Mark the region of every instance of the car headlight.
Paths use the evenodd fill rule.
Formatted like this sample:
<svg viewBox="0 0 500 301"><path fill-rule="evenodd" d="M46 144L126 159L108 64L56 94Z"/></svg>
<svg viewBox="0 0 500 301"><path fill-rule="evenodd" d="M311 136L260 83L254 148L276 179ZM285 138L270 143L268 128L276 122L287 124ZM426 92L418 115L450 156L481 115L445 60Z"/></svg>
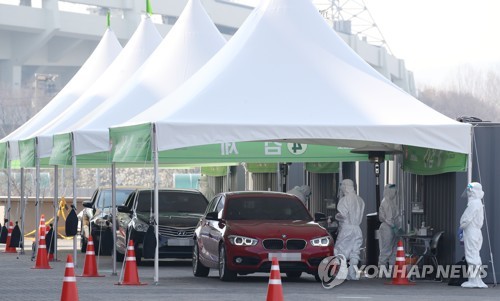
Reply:
<svg viewBox="0 0 500 301"><path fill-rule="evenodd" d="M235 235L231 235L228 237L230 242L232 245L241 246L255 246L258 242L258 240L253 238L250 238L242 236Z"/></svg>
<svg viewBox="0 0 500 301"><path fill-rule="evenodd" d="M310 240L311 245L317 247L322 247L329 246L331 241L331 239L329 236L325 236L323 237L317 238Z"/></svg>
<svg viewBox="0 0 500 301"><path fill-rule="evenodd" d="M149 226L148 224L138 219L134 221L134 225L133 226L136 231L141 232L146 232Z"/></svg>

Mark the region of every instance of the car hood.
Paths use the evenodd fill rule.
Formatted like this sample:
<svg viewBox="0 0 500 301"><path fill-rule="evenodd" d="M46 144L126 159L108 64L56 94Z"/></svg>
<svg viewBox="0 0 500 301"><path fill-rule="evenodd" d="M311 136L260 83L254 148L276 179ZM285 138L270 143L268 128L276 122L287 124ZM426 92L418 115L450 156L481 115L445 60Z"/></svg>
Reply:
<svg viewBox="0 0 500 301"><path fill-rule="evenodd" d="M280 238L284 235L289 238L293 238L310 239L330 235L326 230L315 222L299 221L227 221L227 235L240 235L258 239L275 238Z"/></svg>
<svg viewBox="0 0 500 301"><path fill-rule="evenodd" d="M202 214L188 213L159 213L159 225L173 227L195 227L202 216ZM149 223L150 217L150 213L138 213L136 218L138 218L146 223Z"/></svg>

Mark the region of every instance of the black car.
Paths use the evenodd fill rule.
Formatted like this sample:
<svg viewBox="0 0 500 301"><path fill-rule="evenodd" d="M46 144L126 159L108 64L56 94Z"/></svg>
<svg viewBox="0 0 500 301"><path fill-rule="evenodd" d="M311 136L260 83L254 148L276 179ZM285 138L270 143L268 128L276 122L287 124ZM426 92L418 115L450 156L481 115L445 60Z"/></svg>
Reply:
<svg viewBox="0 0 500 301"><path fill-rule="evenodd" d="M208 202L202 193L196 190L176 189L159 189L159 258L191 258L193 245L193 237L196 226L206 209ZM153 209L154 193L153 189L139 189L132 193L123 206L118 206L117 223L118 224L116 245L117 253L117 259L121 261L126 253L129 238L133 239L137 263L141 262L143 258L143 244L146 232L152 223L154 215Z"/></svg>
<svg viewBox="0 0 500 301"><path fill-rule="evenodd" d="M91 233L94 243L94 249L100 254L105 255L109 255L112 253L113 243L111 228L112 218L112 192L111 188L104 188L103 187L95 190L90 200L84 201L82 204L84 208L79 215L80 221L80 231L81 239L80 244L81 252L86 252L89 235ZM135 191L138 187L118 187L116 190L116 206L123 205L131 193Z"/></svg>

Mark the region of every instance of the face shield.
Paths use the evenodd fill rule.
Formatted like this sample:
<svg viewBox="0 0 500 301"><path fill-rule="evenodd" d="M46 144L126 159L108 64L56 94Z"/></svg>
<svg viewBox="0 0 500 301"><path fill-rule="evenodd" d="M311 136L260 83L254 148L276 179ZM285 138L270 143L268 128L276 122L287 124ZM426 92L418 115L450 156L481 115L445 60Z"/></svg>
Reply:
<svg viewBox="0 0 500 301"><path fill-rule="evenodd" d="M482 199L484 195L484 193L482 189L482 185L481 184L477 182L472 182L474 183L469 183L464 191L461 196L462 198L475 199Z"/></svg>
<svg viewBox="0 0 500 301"><path fill-rule="evenodd" d="M461 195L461 198L467 198L471 195L473 187L471 183L469 183L466 187Z"/></svg>

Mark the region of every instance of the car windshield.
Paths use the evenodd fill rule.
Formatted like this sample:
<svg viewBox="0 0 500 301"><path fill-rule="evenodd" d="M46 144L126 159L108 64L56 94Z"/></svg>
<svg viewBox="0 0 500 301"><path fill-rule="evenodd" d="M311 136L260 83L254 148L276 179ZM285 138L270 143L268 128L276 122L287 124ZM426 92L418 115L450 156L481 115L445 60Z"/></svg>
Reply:
<svg viewBox="0 0 500 301"><path fill-rule="evenodd" d="M250 196L248 197L240 197L229 200L226 205L226 220L303 220L308 221L313 220L307 210L300 201L294 198L275 197L271 196L261 197Z"/></svg>
<svg viewBox="0 0 500 301"><path fill-rule="evenodd" d="M100 192L100 193L97 205L97 208L102 208L111 207L112 205L112 191L110 190L104 190ZM124 204L128 197L134 190L132 189L128 190L118 189L116 191L116 205L119 206Z"/></svg>
<svg viewBox="0 0 500 301"><path fill-rule="evenodd" d="M205 211L207 204L205 197L201 194L188 192L164 191L159 191L159 213L197 213L201 214ZM153 196L153 191L140 191L136 212L152 212Z"/></svg>

